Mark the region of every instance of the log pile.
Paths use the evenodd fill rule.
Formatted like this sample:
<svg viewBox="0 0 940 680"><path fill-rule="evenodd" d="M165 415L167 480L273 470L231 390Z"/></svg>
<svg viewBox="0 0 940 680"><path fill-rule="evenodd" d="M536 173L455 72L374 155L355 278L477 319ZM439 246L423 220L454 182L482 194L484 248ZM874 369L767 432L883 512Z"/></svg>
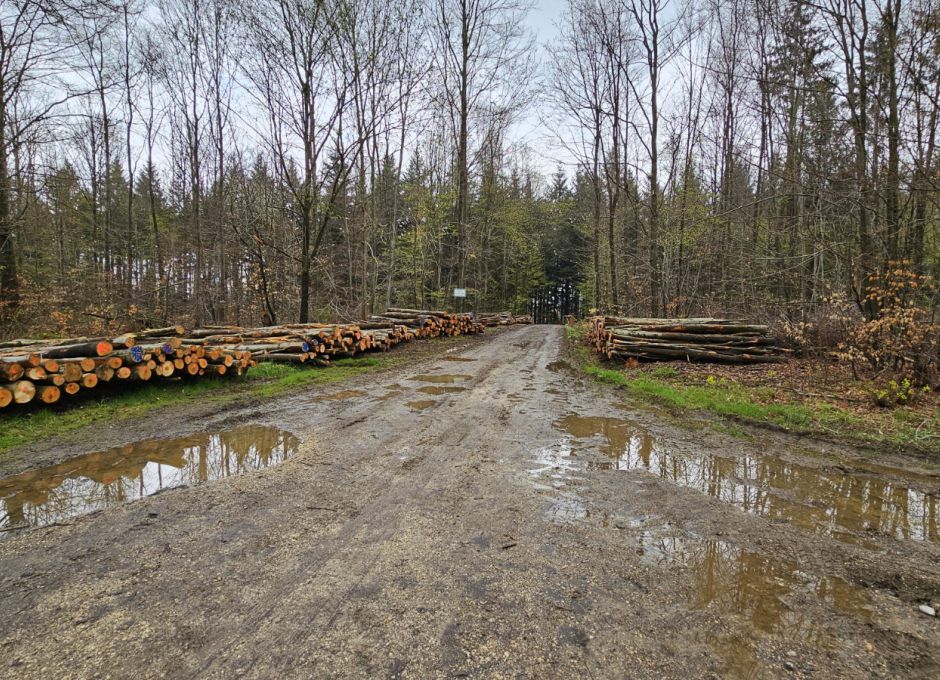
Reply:
<svg viewBox="0 0 940 680"><path fill-rule="evenodd" d="M530 315L514 315L509 312L499 312L497 313L481 313L477 316L477 320L486 327L525 324L533 324L533 317Z"/></svg>
<svg viewBox="0 0 940 680"><path fill-rule="evenodd" d="M588 340L595 350L610 359L662 361L677 360L740 364L773 363L786 362L789 350L775 346L773 339L768 334L768 326L753 324L740 320L703 318L668 319L601 317L593 317L589 322Z"/></svg>
<svg viewBox="0 0 940 680"><path fill-rule="evenodd" d="M288 324L257 328L230 326L209 326L189 331L177 326L131 333L115 338L79 338L48 340L13 340L0 343L0 409L19 404L38 403L53 404L63 398L110 383L141 382L162 379L196 378L209 375L241 375L257 362L282 362L327 367L336 358L352 357L365 352L387 351L400 343L419 338L430 338L483 332L484 326L471 315L435 311L392 308L382 314L358 323L309 324Z"/></svg>
<svg viewBox="0 0 940 680"><path fill-rule="evenodd" d="M366 323L370 325L374 324L385 325L402 325L417 338L431 338L443 336L451 337L466 334L482 333L484 329L483 324L476 320L472 314L459 314L442 311L422 310L399 308L389 308L382 315L372 316Z"/></svg>
<svg viewBox="0 0 940 680"><path fill-rule="evenodd" d="M209 375L241 375L252 365L251 352L225 347L209 348L186 344L182 338L183 330L180 326L143 331L114 338L78 338L47 340L14 340L0 343L0 408L33 402L52 404L71 396L109 384L132 383L163 379L196 378Z"/></svg>
<svg viewBox="0 0 940 680"><path fill-rule="evenodd" d="M258 328L248 328L229 326L212 326L195 330L187 334L182 340L184 344L205 347L223 347L232 350L250 352L255 362L280 362L326 366L335 358L352 357L363 352L374 351L386 351L399 343L414 338L405 326L387 323L375 324L324 324L310 323L306 324L288 324Z"/></svg>

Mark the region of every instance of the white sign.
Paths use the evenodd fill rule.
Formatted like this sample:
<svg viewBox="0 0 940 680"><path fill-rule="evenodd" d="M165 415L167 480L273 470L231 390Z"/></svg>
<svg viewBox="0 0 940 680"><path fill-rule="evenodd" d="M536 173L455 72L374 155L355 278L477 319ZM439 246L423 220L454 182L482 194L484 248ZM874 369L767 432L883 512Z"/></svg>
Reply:
<svg viewBox="0 0 940 680"><path fill-rule="evenodd" d="M453 291L453 298L466 298L466 288L455 288Z"/></svg>

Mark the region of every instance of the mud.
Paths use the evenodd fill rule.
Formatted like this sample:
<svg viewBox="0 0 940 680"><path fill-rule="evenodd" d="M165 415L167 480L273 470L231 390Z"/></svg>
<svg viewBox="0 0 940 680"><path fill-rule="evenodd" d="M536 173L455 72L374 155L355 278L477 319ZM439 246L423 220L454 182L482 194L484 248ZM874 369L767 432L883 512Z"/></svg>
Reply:
<svg viewBox="0 0 940 680"><path fill-rule="evenodd" d="M407 405L411 408L417 410L424 410L434 406L439 402L432 400L416 400L414 401L407 402Z"/></svg>
<svg viewBox="0 0 940 680"><path fill-rule="evenodd" d="M177 410L161 421L166 438L248 424L294 433L293 454L275 465L146 497L43 528L12 532L0 548L0 674L18 678L157 677L213 678L404 677L780 678L936 677L940 670L940 626L917 606L940 603L940 548L936 499L940 478L913 459L868 454L771 434L746 442L697 425L692 429L576 376L567 361L561 327L521 327L460 347L467 371L454 378L444 348L420 367L354 379L334 390L358 390L395 397L312 402L314 391L238 408L208 422L202 414ZM414 407L428 388L458 388L425 411ZM73 443L69 457L101 449L110 434L88 433L85 450Z"/></svg>
<svg viewBox="0 0 940 680"><path fill-rule="evenodd" d="M330 394L321 396L316 399L319 401L343 401L349 399L360 398L369 396L367 391L356 389L352 389L348 390L343 390Z"/></svg>
<svg viewBox="0 0 940 680"><path fill-rule="evenodd" d="M415 391L436 396L447 394L451 394L466 391L466 387L447 385L430 385L426 386L420 387Z"/></svg>
<svg viewBox="0 0 940 680"><path fill-rule="evenodd" d="M461 381L465 381L470 379L474 376L463 374L438 374L434 375L428 374L424 374L410 377L409 380L416 381L434 383L444 383L449 384Z"/></svg>

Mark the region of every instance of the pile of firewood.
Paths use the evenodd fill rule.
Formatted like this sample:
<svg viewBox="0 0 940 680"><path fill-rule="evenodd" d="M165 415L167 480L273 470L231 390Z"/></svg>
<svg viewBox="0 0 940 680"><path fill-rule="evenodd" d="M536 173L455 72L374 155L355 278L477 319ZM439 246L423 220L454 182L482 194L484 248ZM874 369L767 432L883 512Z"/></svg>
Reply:
<svg viewBox="0 0 940 680"><path fill-rule="evenodd" d="M45 340L16 340L0 343L0 408L34 401L52 405L63 398L110 383L139 382L170 378L194 378L207 375L243 374L253 363L250 352L228 347L206 347L186 344L181 337L183 330L180 326L126 334L116 338L80 338Z"/></svg>
<svg viewBox="0 0 940 680"><path fill-rule="evenodd" d="M590 320L588 339L595 350L608 358L662 361L676 360L744 364L785 362L790 351L776 346L768 333L768 326L751 324L741 320L702 318L671 319L595 317Z"/></svg>
<svg viewBox="0 0 940 680"><path fill-rule="evenodd" d="M477 315L477 320L486 327L510 325L525 324L533 324L533 317L530 315L514 315L509 312L500 312L496 313L481 313Z"/></svg>

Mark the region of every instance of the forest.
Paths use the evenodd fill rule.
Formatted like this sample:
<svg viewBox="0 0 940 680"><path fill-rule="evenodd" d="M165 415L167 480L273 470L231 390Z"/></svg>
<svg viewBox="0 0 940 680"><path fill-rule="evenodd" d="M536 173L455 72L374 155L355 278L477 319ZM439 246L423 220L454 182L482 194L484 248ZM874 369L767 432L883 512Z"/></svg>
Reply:
<svg viewBox="0 0 940 680"><path fill-rule="evenodd" d="M394 305L426 309L453 307L452 288L467 288L469 309L524 311L533 288L568 280L580 285L586 308L644 316L737 315L799 323L834 314L859 319L876 315L872 282L902 278L922 310L937 309L928 281L940 273L940 151L940 1L928 0L567 0L548 39L538 34L529 18L541 9L522 0L164 0L3 0L0 12L0 335L87 332L131 326L277 323L358 319Z"/></svg>

